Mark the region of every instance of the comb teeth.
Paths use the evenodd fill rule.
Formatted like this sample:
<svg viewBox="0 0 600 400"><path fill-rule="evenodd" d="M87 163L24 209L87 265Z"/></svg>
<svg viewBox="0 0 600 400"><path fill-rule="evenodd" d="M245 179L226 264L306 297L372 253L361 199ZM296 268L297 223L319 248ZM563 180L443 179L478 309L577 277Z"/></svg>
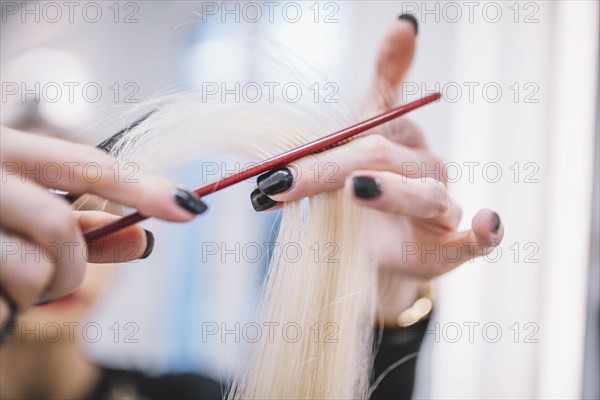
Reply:
<svg viewBox="0 0 600 400"><path fill-rule="evenodd" d="M349 138L343 140L339 142L326 147L315 153L320 153L329 150L343 145L355 140L369 135L376 134L375 132L371 132L368 131L361 133Z"/></svg>

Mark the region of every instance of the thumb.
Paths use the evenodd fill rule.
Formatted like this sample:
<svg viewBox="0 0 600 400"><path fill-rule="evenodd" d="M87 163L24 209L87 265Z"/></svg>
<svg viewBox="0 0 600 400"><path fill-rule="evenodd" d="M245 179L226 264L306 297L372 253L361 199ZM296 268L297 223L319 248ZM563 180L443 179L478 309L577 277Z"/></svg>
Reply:
<svg viewBox="0 0 600 400"><path fill-rule="evenodd" d="M107 236L87 245L86 250L86 261L93 263L102 263L125 262L148 257L152 251L154 244L154 236L150 231L144 230L140 225L133 225ZM120 217L105 212L97 211L78 211L75 212L80 228L84 231L92 227L108 223Z"/></svg>

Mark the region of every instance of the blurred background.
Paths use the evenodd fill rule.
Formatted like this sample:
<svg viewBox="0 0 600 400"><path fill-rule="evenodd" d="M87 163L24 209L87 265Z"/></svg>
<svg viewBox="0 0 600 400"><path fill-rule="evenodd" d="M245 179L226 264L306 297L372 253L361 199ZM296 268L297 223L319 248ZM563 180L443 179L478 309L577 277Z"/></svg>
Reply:
<svg viewBox="0 0 600 400"><path fill-rule="evenodd" d="M334 96L359 96L372 82L376 50L387 28L401 13L413 13L419 22L416 59L403 87L401 102L407 102L434 91L442 91L442 103L410 115L424 130L435 152L452 165L449 190L464 210L464 229L478 208L489 207L501 214L506 231L504 241L496 253L467 264L435 281L435 311L419 361L416 398L599 398L599 320L598 103L599 7L596 1L463 2L334 1L314 2L210 2L186 1L60 2L2 2L1 61L2 100L0 122L4 125L95 145L125 126L125 115L149 99L178 90L206 90L208 84L255 82L262 86L274 78L265 73L268 61L253 46L275 37L308 63L324 70L340 71L353 85L340 85ZM150 259L119 266L119 277L90 319L107 331L116 323L127 340L107 334L86 344L91 355L106 365L141 369L155 374L170 371L196 371L218 378L228 375L239 361L240 340L202 336L208 324L235 330L235 324L248 322L268 257L268 244L277 214L255 214L248 200L252 184L243 184L207 199L212 212L184 226L151 221L146 226L156 234L156 247ZM170 172L171 177L192 188L213 177L190 165ZM258 244L259 256L238 257L248 244ZM235 169L235 159L224 155L211 161ZM231 42L250 43L246 52L231 51L227 44Z"/></svg>

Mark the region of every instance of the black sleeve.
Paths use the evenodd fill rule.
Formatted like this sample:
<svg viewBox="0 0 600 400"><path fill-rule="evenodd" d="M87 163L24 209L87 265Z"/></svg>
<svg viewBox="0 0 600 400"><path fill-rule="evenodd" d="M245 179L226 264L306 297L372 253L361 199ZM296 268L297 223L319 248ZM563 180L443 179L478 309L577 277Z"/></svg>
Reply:
<svg viewBox="0 0 600 400"><path fill-rule="evenodd" d="M376 329L374 336L376 355L374 365L374 371L372 383L376 383L381 376L386 373L371 395L371 400L392 399L410 399L413 393L417 355L425 334L429 320L424 319L406 328L384 329Z"/></svg>
<svg viewBox="0 0 600 400"><path fill-rule="evenodd" d="M139 372L113 369L104 369L100 381L88 399L93 400L102 400L124 398L138 398L146 400L173 399L213 399L218 400L222 399L221 384L204 376L196 374L175 374L156 376L149 376Z"/></svg>
<svg viewBox="0 0 600 400"><path fill-rule="evenodd" d="M89 399L94 400L104 400L128 396L150 400L169 399L223 399L222 385L218 382L198 374L176 374L151 377L138 372L110 369L104 369L102 377ZM379 382L371 397L371 400L390 399L410 399L413 391L416 365L416 354L419 350L425 334L429 320L425 319L409 327L401 329L376 329L375 334L375 347L377 352L374 363L373 384L385 372L385 377ZM400 363L403 359L407 360Z"/></svg>

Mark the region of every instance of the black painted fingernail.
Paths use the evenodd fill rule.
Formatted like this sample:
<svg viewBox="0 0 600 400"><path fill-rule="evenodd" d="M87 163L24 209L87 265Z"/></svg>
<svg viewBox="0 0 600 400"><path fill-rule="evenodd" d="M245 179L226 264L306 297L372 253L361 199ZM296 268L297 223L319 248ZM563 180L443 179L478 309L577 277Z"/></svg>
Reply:
<svg viewBox="0 0 600 400"><path fill-rule="evenodd" d="M260 191L266 195L273 195L287 191L293 185L293 176L289 168L282 168L271 171L259 176L257 179L257 184Z"/></svg>
<svg viewBox="0 0 600 400"><path fill-rule="evenodd" d="M399 20L411 23L412 24L415 31L415 37L418 33L418 22L414 15L410 14L403 14L398 17Z"/></svg>
<svg viewBox="0 0 600 400"><path fill-rule="evenodd" d="M267 210L273 207L278 204L278 202L269 198L268 196L261 192L261 190L257 188L251 194L251 202L254 209L258 212Z"/></svg>
<svg viewBox="0 0 600 400"><path fill-rule="evenodd" d="M363 199L373 199L379 197L381 194L381 186L379 182L375 179L371 177L363 176L358 176L352 178L354 188L354 192L357 197Z"/></svg>
<svg viewBox="0 0 600 400"><path fill-rule="evenodd" d="M146 234L147 244L146 248L144 252L140 257L140 259L144 259L148 257L152 252L154 247L155 239L153 233L147 230L144 230Z"/></svg>
<svg viewBox="0 0 600 400"><path fill-rule="evenodd" d="M492 229L492 233L497 234L501 225L501 220L499 216L495 211L494 213L496 220L496 221Z"/></svg>
<svg viewBox="0 0 600 400"><path fill-rule="evenodd" d="M192 213L196 214L200 214L204 212L208 209L207 205L196 195L194 193L178 188L175 193L175 200L179 206Z"/></svg>

